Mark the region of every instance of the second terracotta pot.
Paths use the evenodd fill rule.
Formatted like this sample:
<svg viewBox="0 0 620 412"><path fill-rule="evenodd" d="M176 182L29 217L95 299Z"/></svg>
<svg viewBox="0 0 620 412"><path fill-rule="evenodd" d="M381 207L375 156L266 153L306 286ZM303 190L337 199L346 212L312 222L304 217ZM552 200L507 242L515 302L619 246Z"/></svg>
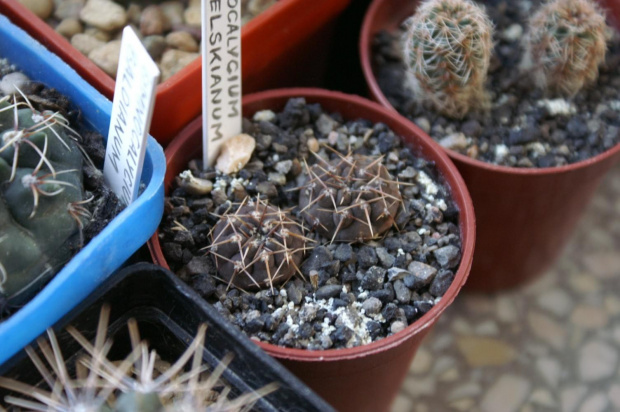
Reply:
<svg viewBox="0 0 620 412"><path fill-rule="evenodd" d="M556 168L521 169L494 165L473 159L450 150L446 150L464 178L473 200L477 221L477 243L471 275L467 285L468 290L490 292L516 287L536 278L549 268L559 256L604 175L620 158L620 144L604 153L584 161ZM395 31L405 19L413 14L417 3L409 0L374 0L368 10L362 28L360 39L360 52L362 68L372 98L390 110L397 112L378 86L372 67L372 42L376 34L382 30ZM617 1L607 0L612 19L619 22L620 7Z"/></svg>
<svg viewBox="0 0 620 412"><path fill-rule="evenodd" d="M473 209L469 195L463 181L453 164L441 149L424 137L419 129L403 118L379 105L356 96L316 89L285 89L259 93L245 97L243 101L243 112L247 118L257 111L268 109L275 111L281 110L290 97L305 97L308 103L320 103L326 111L341 113L345 119L362 118L387 124L397 135L401 136L414 153L434 163L441 177L450 190L453 199L459 210L459 222L462 246L462 259L452 285L436 306L421 318L401 332L370 344L354 348L317 351L287 348L260 342L256 343L268 353L277 359L337 409L341 411L387 411L400 388L415 353L421 342L440 315L455 298L468 276L473 256L475 232ZM190 160L201 156L202 118L196 118L166 149L167 171L165 182L166 190L170 190L174 177L184 170ZM162 266L167 267L156 233L149 244L154 261Z"/></svg>

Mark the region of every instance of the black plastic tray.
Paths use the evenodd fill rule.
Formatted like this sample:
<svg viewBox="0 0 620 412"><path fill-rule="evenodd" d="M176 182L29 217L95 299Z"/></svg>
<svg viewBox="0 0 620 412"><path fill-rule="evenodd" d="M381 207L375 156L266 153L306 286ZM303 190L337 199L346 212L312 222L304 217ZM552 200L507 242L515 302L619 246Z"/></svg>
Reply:
<svg viewBox="0 0 620 412"><path fill-rule="evenodd" d="M280 386L276 391L256 402L253 410L266 411L334 411L331 407L275 360L270 357L226 320L211 306L172 273L160 267L146 263L138 263L114 274L86 300L54 326L69 369L75 364L74 359L82 349L63 329L66 325L71 324L90 339L94 338L102 304L108 303L111 309L108 335L114 338L114 345L110 353L111 357L123 358L130 350L126 323L129 318L134 318L138 323L140 334L163 359L174 360L184 351L193 339L200 323L208 324L203 361L214 368L227 353L234 353L234 358L222 377L231 387L233 394L239 395L275 382ZM42 379L23 350L0 367L0 376L5 376L31 384L40 384ZM7 393L0 388L0 405Z"/></svg>

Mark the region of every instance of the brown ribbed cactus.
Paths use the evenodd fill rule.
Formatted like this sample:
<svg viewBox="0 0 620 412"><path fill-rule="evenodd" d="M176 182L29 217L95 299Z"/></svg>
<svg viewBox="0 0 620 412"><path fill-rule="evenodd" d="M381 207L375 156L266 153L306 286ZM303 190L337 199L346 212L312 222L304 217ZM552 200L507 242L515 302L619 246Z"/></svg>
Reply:
<svg viewBox="0 0 620 412"><path fill-rule="evenodd" d="M274 286L287 280L297 272L305 251L306 239L303 235L300 224L291 218L290 213L269 205L260 199L246 199L235 212L224 214L212 230L212 243L208 248L215 261L218 273L224 280L241 289L257 289Z"/></svg>
<svg viewBox="0 0 620 412"><path fill-rule="evenodd" d="M553 0L542 6L529 20L529 32L525 41L526 50L523 67L533 71L535 81L538 86L553 93L569 96L575 95L583 86L594 82L598 76L598 67L604 60L606 51L607 31L604 14L594 2L589 0Z"/></svg>
<svg viewBox="0 0 620 412"><path fill-rule="evenodd" d="M393 223L402 199L397 182L393 180L388 171L381 163L382 157L355 155L339 156L329 162L317 156L319 162L307 169L308 176L304 185L300 188L299 205L301 212L308 224L323 236L332 241L352 242L369 240L378 237L389 229Z"/></svg>
<svg viewBox="0 0 620 412"><path fill-rule="evenodd" d="M442 114L450 117L461 118L474 106L480 106L480 102L485 98L484 83L486 78L493 46L492 37L492 25L483 8L468 0L427 0L419 5L415 14L411 19L409 31L404 46L404 60L409 69L411 84L417 99L421 101L428 101Z"/></svg>

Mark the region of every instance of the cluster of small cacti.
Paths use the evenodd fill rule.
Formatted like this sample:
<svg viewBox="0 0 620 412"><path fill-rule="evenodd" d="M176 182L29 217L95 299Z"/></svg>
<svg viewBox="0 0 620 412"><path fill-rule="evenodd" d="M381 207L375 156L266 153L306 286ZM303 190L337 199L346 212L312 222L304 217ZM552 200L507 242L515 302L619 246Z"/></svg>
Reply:
<svg viewBox="0 0 620 412"><path fill-rule="evenodd" d="M76 361L74 379L70 376L56 336L51 329L47 331L48 339L40 338L37 342L44 360L30 347L26 348L28 355L52 392L4 377L0 377L0 386L28 398L9 395L4 398L6 403L27 410L110 412L156 412L235 411L248 410L259 399L277 389L276 385L272 384L232 399L228 399L229 389L222 385L220 378L233 357L227 355L211 373L203 362L203 357L206 326L202 324L196 336L184 353L172 364L162 363L155 350L149 350L148 344L140 339L137 323L131 319L127 323L133 351L121 362L113 362L107 357L113 343L106 335L108 327L109 308L104 306L101 312L96 335L93 344L71 325L67 330L80 345L86 354Z"/></svg>
<svg viewBox="0 0 620 412"><path fill-rule="evenodd" d="M0 102L0 225L3 231L0 241L0 292L11 305L23 303L37 290L35 286L40 280L51 274L71 257L74 250L80 246L82 230L89 221L90 214L84 205L88 200L83 189L82 176L83 154L74 138L75 132L70 128L66 119L59 114L49 111L38 112L27 102L21 102L7 95Z"/></svg>
<svg viewBox="0 0 620 412"><path fill-rule="evenodd" d="M486 78L492 51L492 25L483 8L474 4L472 0L427 0L420 5L411 20L407 37L404 43L404 60L409 70L413 92L419 101L429 101L440 114L460 119L475 107L484 107L485 97L484 83ZM537 85L550 93L573 96L585 85L594 82L598 75L598 66L604 61L608 29L604 14L592 0L551 0L534 13L529 22L529 30L525 38L525 55L522 67L532 74Z"/></svg>
<svg viewBox="0 0 620 412"><path fill-rule="evenodd" d="M306 239L303 235L301 225L293 219L290 213L269 205L261 199L246 199L235 212L224 214L212 230L212 242L208 249L213 256L219 273L226 282L242 289L258 289L266 287L273 289L273 285L283 283L297 273L306 248Z"/></svg>
<svg viewBox="0 0 620 412"><path fill-rule="evenodd" d="M529 33L526 39L526 65L529 64L534 74L534 79L539 87L547 88L556 93L571 96L575 95L583 86L594 82L598 76L598 67L604 61L606 49L607 31L604 14L595 3L589 0L553 0L542 6L531 18L529 24Z"/></svg>
<svg viewBox="0 0 620 412"><path fill-rule="evenodd" d="M358 155L339 155L330 163L318 156L318 162L308 169L308 177L304 185L300 188L299 205L303 216L308 224L328 239L347 242L366 241L378 237L391 227L402 200L399 189L398 182L394 181L385 167L381 162L383 158Z"/></svg>

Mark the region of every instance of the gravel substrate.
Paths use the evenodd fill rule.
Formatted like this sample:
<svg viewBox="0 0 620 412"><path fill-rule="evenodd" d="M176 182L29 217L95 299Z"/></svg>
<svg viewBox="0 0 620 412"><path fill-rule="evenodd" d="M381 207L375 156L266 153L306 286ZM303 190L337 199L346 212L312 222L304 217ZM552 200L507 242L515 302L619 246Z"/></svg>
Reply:
<svg viewBox="0 0 620 412"><path fill-rule="evenodd" d="M526 19L538 6L538 2L522 1L515 2L494 0L485 2L487 12L495 25L494 39L496 43L487 81L487 89L490 93L492 107L490 113L471 113L461 120L450 119L439 115L415 102L406 86L406 69L402 59L400 42L404 27L396 33L381 32L375 37L373 45L373 67L379 86L392 105L402 114L409 118L443 146L482 161L505 166L527 168L560 166L584 160L606 151L620 142L620 37L616 30L608 46L606 62L601 68L597 83L581 91L572 100L548 96L533 87L533 82L518 69L523 52L520 42L526 29Z"/></svg>
<svg viewBox="0 0 620 412"><path fill-rule="evenodd" d="M282 346L312 349L344 348L366 344L402 330L431 309L441 298L451 284L461 259L461 243L457 211L445 186L438 180L434 165L413 155L384 124L373 124L365 120L345 121L336 113L324 113L319 104L307 104L301 99L290 99L282 113L258 112L252 121L244 119L244 132L256 138L256 148L249 163L235 175L224 175L211 168L201 171L201 161L190 161L189 168L195 176L211 180L214 189L206 196L194 196L177 186L166 200L164 218L158 231L163 251L170 267L227 318L252 338ZM212 258L203 248L210 244L209 231L226 210L234 211L246 196L258 196L283 209L290 209L299 222L298 190L293 189L306 181L302 166L305 160L311 167L317 161L310 149L326 160L348 153L379 156L393 179L403 182L399 187L403 202L396 217L397 231L393 226L382 238L364 243L332 242L305 228L305 235L313 240L300 266L304 280L299 274L274 289L244 292L219 281Z"/></svg>

